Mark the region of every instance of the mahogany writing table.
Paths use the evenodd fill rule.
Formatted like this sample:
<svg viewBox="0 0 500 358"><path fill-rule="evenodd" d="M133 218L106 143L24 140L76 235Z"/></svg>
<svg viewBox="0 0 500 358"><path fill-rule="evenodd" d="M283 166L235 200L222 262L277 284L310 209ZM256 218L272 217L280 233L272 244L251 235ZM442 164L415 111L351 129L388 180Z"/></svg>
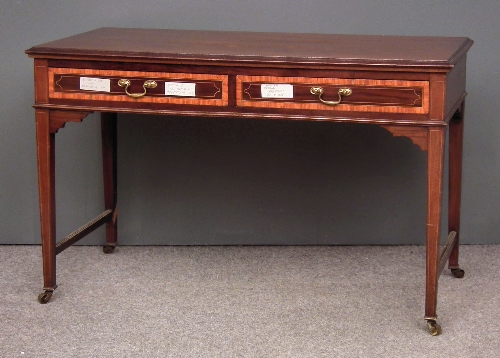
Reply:
<svg viewBox="0 0 500 358"><path fill-rule="evenodd" d="M116 143L117 113L130 113L193 116L342 122L378 124L396 136L406 136L428 154L427 184L426 281L425 318L430 333L436 335L440 331L436 314L438 279L446 264L456 278L465 275L458 265L462 150L466 63L466 54L474 41L463 37L415 37L195 31L102 28L96 30L37 46L25 51L34 60L36 125L44 286L39 302L47 304L56 288L56 255L101 225L106 225L106 253L112 252L117 242ZM55 134L68 122L79 122L93 111L101 112L105 211L60 241L56 242L55 223ZM449 127L449 235L441 252L439 241L445 136Z"/></svg>

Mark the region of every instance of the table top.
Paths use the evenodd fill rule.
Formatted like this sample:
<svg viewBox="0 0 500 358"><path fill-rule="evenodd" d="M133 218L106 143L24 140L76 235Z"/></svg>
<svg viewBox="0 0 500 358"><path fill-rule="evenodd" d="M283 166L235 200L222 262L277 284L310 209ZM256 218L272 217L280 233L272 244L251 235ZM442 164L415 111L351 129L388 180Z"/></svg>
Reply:
<svg viewBox="0 0 500 358"><path fill-rule="evenodd" d="M174 60L178 63L208 62L212 65L218 65L218 61L228 61L244 64L268 63L281 64L302 63L312 65L361 65L374 66L450 68L464 55L474 42L466 37L379 36L375 35L342 35L298 33L234 32L186 30L115 28L100 28L95 30L32 47L25 52L32 57L76 59L122 60L142 62L154 61L160 63Z"/></svg>

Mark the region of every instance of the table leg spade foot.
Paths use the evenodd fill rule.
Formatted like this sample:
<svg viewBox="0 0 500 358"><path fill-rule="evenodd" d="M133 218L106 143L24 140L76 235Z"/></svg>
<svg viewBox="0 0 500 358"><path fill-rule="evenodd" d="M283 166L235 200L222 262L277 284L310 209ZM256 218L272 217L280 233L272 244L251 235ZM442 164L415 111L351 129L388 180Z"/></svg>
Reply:
<svg viewBox="0 0 500 358"><path fill-rule="evenodd" d="M463 269L457 268L453 268L455 269L451 269L451 271L454 277L459 278L463 278L465 274L465 271Z"/></svg>

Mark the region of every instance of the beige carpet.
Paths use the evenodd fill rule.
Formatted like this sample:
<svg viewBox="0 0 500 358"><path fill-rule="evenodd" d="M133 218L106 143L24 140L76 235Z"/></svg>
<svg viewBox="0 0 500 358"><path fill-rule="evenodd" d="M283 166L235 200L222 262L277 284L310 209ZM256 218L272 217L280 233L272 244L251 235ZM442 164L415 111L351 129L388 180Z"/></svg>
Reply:
<svg viewBox="0 0 500 358"><path fill-rule="evenodd" d="M446 270L440 278L438 313L443 332L438 338L428 335L423 318L425 250L423 246L370 247L118 247L112 255L104 255L99 247L72 247L58 256L58 288L49 304L40 305L35 298L42 291L40 246L0 246L0 321L0 357L373 357L500 357L500 245L480 246L462 246L461 265L466 271L465 279L455 279Z"/></svg>

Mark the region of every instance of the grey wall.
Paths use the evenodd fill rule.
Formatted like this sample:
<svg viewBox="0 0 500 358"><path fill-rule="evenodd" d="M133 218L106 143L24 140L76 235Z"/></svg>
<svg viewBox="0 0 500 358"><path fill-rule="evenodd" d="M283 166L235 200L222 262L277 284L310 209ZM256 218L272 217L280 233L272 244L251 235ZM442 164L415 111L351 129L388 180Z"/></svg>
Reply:
<svg viewBox="0 0 500 358"><path fill-rule="evenodd" d="M425 234L426 156L406 138L394 138L385 130L369 125L354 125L157 117L122 115L119 119L119 239L122 244L284 244L370 244L423 243ZM416 35L469 36L476 41L468 56L468 72L462 218L462 239L468 243L500 243L500 141L499 100L500 2L496 0L389 1L385 0L344 1L330 0L312 1L228 0L206 1L122 1L110 0L88 1L3 1L0 8L0 244L31 244L40 242L36 166L32 62L22 51L34 45L103 26L226 30ZM92 115L80 123L69 123L57 136L57 231L62 237L102 211L101 165L98 115ZM102 242L104 232L100 229L83 241L88 244Z"/></svg>

